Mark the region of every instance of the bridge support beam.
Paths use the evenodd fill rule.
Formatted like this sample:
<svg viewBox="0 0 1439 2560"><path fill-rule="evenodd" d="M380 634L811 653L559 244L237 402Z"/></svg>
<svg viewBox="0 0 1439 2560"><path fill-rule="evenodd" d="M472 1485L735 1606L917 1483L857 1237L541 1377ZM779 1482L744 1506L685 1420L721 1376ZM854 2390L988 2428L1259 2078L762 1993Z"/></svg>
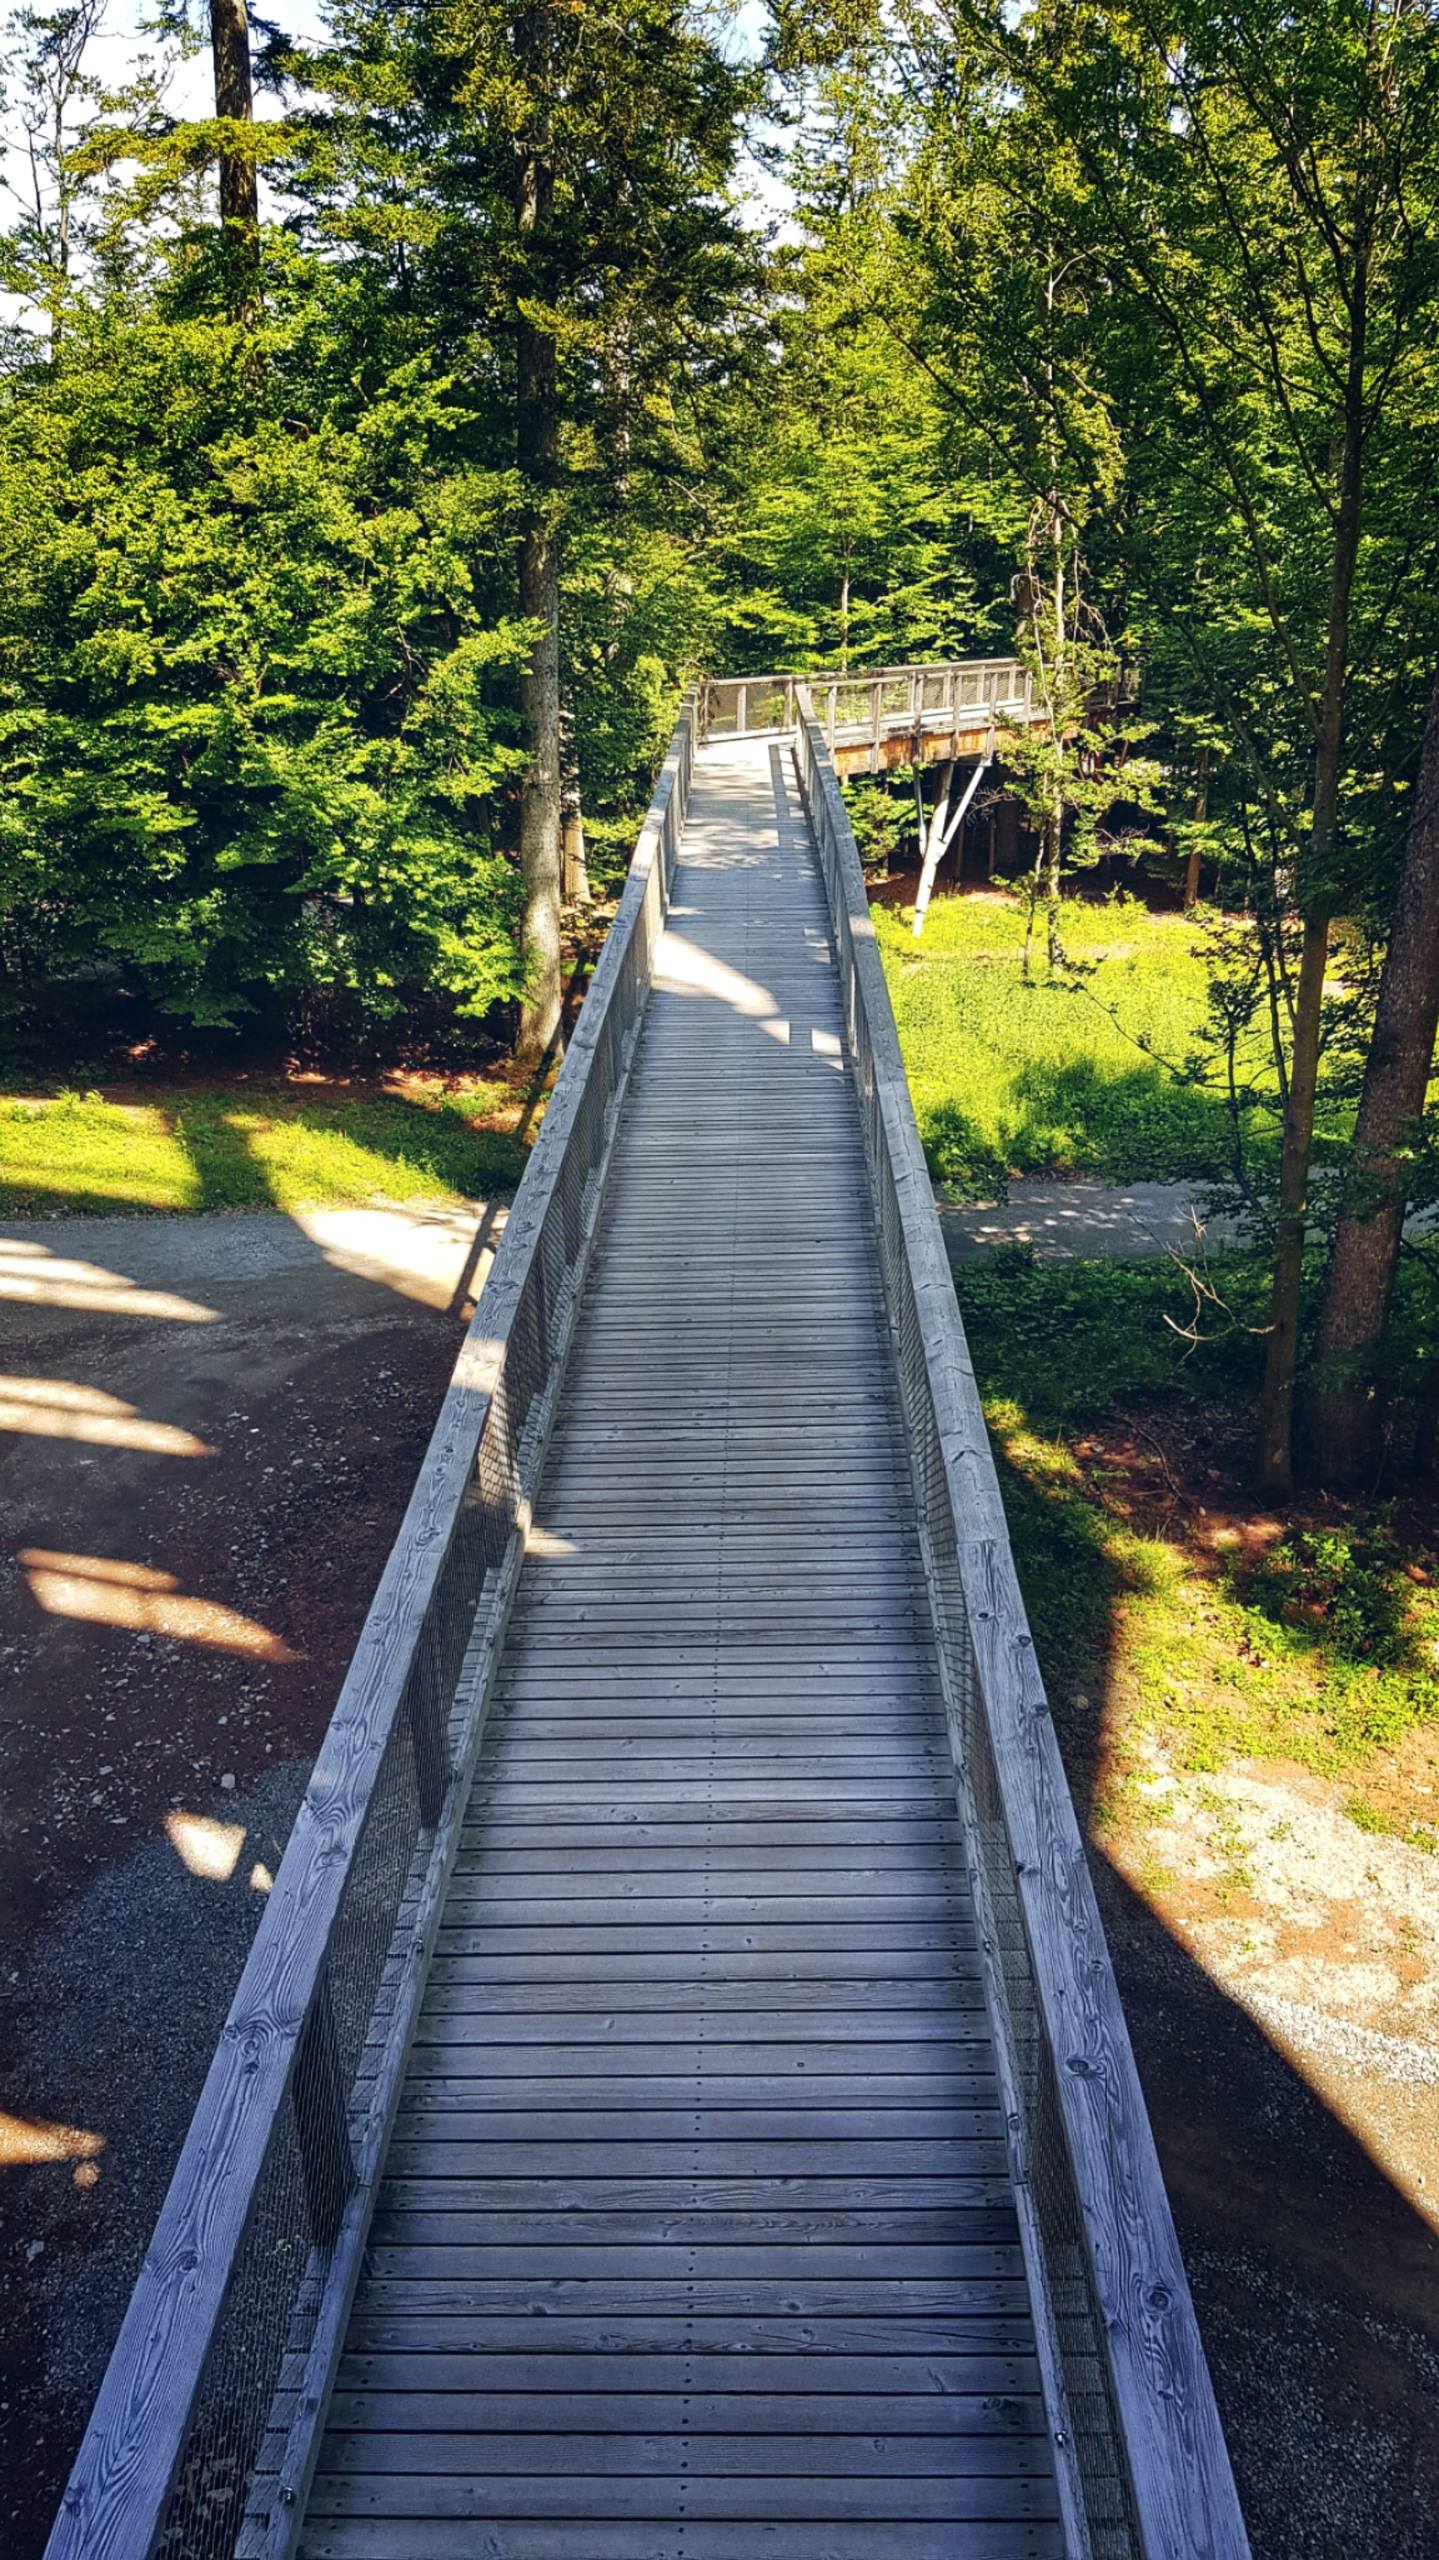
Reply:
<svg viewBox="0 0 1439 2560"><path fill-rule="evenodd" d="M939 863L959 835L981 779L994 759L994 740L992 732L984 754L977 760L958 803L944 826L945 796L943 789L937 803L926 844L914 910L913 932L917 939L921 934Z"/></svg>

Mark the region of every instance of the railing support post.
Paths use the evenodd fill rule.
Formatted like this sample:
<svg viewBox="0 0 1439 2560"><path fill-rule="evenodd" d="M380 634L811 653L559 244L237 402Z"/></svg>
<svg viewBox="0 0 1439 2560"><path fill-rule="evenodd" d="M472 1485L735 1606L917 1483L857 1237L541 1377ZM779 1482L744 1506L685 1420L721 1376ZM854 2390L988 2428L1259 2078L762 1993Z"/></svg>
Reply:
<svg viewBox="0 0 1439 2560"><path fill-rule="evenodd" d="M337 2236L356 2177L346 2118L345 2080L330 1986L328 1963L319 1976L297 2050L291 2093L308 2219L316 2245L328 2250Z"/></svg>
<svg viewBox="0 0 1439 2560"><path fill-rule="evenodd" d="M429 1626L424 1630L407 1688L406 1707L414 1761L418 1814L421 1827L433 1831L441 1818L450 1776L442 1687L433 1631Z"/></svg>

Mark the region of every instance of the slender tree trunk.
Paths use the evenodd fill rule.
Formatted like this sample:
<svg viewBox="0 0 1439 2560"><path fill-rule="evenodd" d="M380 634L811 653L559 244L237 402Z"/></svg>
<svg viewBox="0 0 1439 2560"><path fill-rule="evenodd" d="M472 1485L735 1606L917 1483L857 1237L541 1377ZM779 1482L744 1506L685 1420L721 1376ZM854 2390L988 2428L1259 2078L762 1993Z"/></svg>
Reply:
<svg viewBox="0 0 1439 2560"><path fill-rule="evenodd" d="M567 905L588 905L591 897L585 841L573 702L562 688L561 707L561 841L563 899Z"/></svg>
<svg viewBox="0 0 1439 2560"><path fill-rule="evenodd" d="M1060 935L1060 915L1063 818L1061 810L1054 810L1046 818L1044 846L1044 894L1046 921L1047 966L1052 973L1063 965L1063 956Z"/></svg>
<svg viewBox="0 0 1439 2560"><path fill-rule="evenodd" d="M209 0L216 116L239 123L253 123L253 85L247 0ZM258 224L258 186L254 162L247 156L222 153L219 166L220 211L222 222L253 234Z"/></svg>
<svg viewBox="0 0 1439 2560"><path fill-rule="evenodd" d="M1261 1399L1256 1481L1262 1490L1287 1493L1292 1482L1292 1430L1304 1245L1307 1223L1307 1191L1316 1102L1324 978L1328 953L1329 916L1326 910L1305 920L1293 1029L1288 1102L1285 1119L1264 1382Z"/></svg>
<svg viewBox="0 0 1439 2560"><path fill-rule="evenodd" d="M1355 1129L1352 1202L1339 1219L1328 1266L1307 1419L1318 1470L1333 1482L1351 1482L1361 1474L1371 1451L1377 1403L1371 1365L1384 1333L1398 1263L1406 1201L1405 1144L1423 1110L1439 1024L1439 683L1436 679L1429 706L1421 765Z"/></svg>
<svg viewBox="0 0 1439 2560"><path fill-rule="evenodd" d="M1183 906L1186 911L1191 910L1199 901L1201 882L1202 856L1200 844L1196 840L1191 846L1187 859L1183 895ZM1202 755L1193 816L1195 825L1204 824L1208 814L1209 757L1206 749Z"/></svg>
<svg viewBox="0 0 1439 2560"><path fill-rule="evenodd" d="M535 1066L559 1026L562 1001L560 928L562 880L559 645L560 549L556 515L559 438L557 356L554 338L517 309L516 457L526 494L518 567L518 606L521 617L539 628L519 686L522 730L529 757L520 788L520 854L524 894L523 939L528 974L516 1050L521 1065ZM523 249L543 235L553 188L546 135L542 132L522 149L516 165L516 223ZM531 78L543 79L547 55L547 9L526 11L517 32ZM520 298L537 280L522 259Z"/></svg>
<svg viewBox="0 0 1439 2560"><path fill-rule="evenodd" d="M1348 654L1349 616L1361 524L1368 266L1362 253L1357 255L1350 299L1350 340L1345 394L1339 506L1335 532L1325 673L1316 737L1313 815L1300 899L1304 922L1285 1119L1265 1374L1261 1395L1255 1473L1260 1490L1285 1494L1293 1482L1292 1446L1303 1260L1322 1024L1322 998L1331 920Z"/></svg>

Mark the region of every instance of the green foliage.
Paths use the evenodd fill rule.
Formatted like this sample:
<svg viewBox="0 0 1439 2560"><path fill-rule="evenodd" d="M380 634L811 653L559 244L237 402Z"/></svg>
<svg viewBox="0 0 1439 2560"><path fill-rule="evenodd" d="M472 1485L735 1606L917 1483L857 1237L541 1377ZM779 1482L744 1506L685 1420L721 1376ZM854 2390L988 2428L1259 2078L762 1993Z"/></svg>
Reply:
<svg viewBox="0 0 1439 2560"><path fill-rule="evenodd" d="M457 390L420 363L364 362L364 302L277 243L266 267L266 316L251 323L110 299L70 315L60 401L22 376L0 390L0 913L31 977L107 962L184 1020L218 1025L318 986L351 998L358 1019L392 1013L417 987L446 992L463 1012L482 1014L518 985L510 875L499 848L504 786L517 760L502 692L527 636L494 609L494 568L507 534L507 484L472 458L471 418Z"/></svg>
<svg viewBox="0 0 1439 2560"><path fill-rule="evenodd" d="M916 837L917 821L908 773L889 780L866 778L843 782L841 786L850 823L865 873L883 879L894 867L902 845Z"/></svg>
<svg viewBox="0 0 1439 2560"><path fill-rule="evenodd" d="M1407 1555L1382 1518L1290 1531L1255 1558L1233 1564L1231 1583L1244 1599L1278 1625L1299 1629L1322 1628L1333 1650L1350 1662L1388 1669L1416 1658L1413 1593L1402 1578Z"/></svg>
<svg viewBox="0 0 1439 2560"><path fill-rule="evenodd" d="M1207 1057L1210 961L1191 920L1152 913L1133 899L1065 903L1061 932L1072 967L1028 983L1023 975L1024 911L1015 899L983 894L939 899L929 908L923 943L916 945L904 914L877 908L875 919L921 1133L933 1174L958 1193L984 1196L1009 1173L1100 1174L1118 1180L1182 1178L1222 1181L1231 1167L1232 1129L1226 1095ZM1273 1147L1275 1085L1261 1035L1245 1046L1251 1157Z"/></svg>
<svg viewBox="0 0 1439 2560"><path fill-rule="evenodd" d="M984 1393L1016 1407L1037 1432L1056 1433L1082 1424L1136 1393L1207 1399L1241 1390L1253 1377L1260 1353L1244 1323L1262 1304L1261 1274L1254 1259L1230 1254L1212 1257L1207 1266L1236 1321L1196 1349L1181 1333L1192 1317L1194 1299L1185 1273L1167 1260L1044 1262L1023 1244L956 1267L954 1282Z"/></svg>
<svg viewBox="0 0 1439 2560"><path fill-rule="evenodd" d="M1255 1259L1217 1257L1209 1271L1232 1316L1222 1334L1193 1350L1176 1331L1193 1311L1185 1276L1166 1262L1045 1264L1021 1251L957 1270L956 1285L990 1424L1003 1458L1006 1507L1039 1655L1073 1768L1103 1785L1098 1811L1111 1814L1146 1736L1160 1740L1185 1771L1217 1770L1237 1755L1284 1757L1323 1774L1361 1767L1439 1713L1434 1647L1439 1634L1432 1556L1419 1557L1381 1504L1356 1508L1340 1520L1306 1520L1255 1547L1177 1504L1159 1531L1135 1527L1127 1477L1115 1466L1110 1443L1138 1443L1141 1459L1153 1455L1144 1417L1233 1404L1250 1392L1261 1361L1265 1271ZM1097 1694L1108 1700L1104 1777L1092 1709Z"/></svg>
<svg viewBox="0 0 1439 2560"><path fill-rule="evenodd" d="M623 25L580 8L535 13L529 52L514 43L514 15L474 0L448 11L342 1L318 50L267 39L266 74L297 100L293 115L255 128L168 117L158 65L109 98L85 69L94 7L22 15L13 29L19 94L58 116L37 164L42 211L11 233L4 280L49 330L16 334L0 386L0 964L11 1009L43 1010L46 986L80 977L191 1025L287 1028L322 1005L332 1038L351 1038L424 1002L476 1021L523 992L515 798L531 756L519 722L520 679L537 634L517 613L522 534L537 502L520 452L516 339L520 308L554 354L561 442L540 501L564 536L563 656L582 801L603 820L641 808L711 605L700 557L713 519L693 495L724 448L723 403L748 341L736 321L754 259L723 198L751 78L669 0L624 0ZM264 163L283 218L240 240L215 224L213 167L236 154ZM543 127L549 164L544 221L529 234L515 220L517 161ZM151 32L182 36L195 13L172 0Z"/></svg>

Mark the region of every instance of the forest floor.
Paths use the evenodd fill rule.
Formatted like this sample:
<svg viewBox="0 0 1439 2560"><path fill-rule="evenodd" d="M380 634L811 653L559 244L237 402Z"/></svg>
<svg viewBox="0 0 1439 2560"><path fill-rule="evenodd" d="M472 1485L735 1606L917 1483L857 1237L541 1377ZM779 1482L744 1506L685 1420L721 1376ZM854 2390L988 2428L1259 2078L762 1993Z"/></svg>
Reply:
<svg viewBox="0 0 1439 2560"><path fill-rule="evenodd" d="M457 1347L479 1213L434 1203L406 1212L377 1209L13 1222L0 1226L0 1683L1 1687L0 1934L17 1955L0 1977L0 2049L7 2058L0 2128L0 2265L7 2313L0 2348L0 2547L14 2560L38 2555L312 1760L430 1433Z"/></svg>
<svg viewBox="0 0 1439 2560"><path fill-rule="evenodd" d="M1032 980L1024 975L1025 913L1016 893L999 888L937 898L916 940L903 882L891 881L876 893L873 914L930 1171L956 1198L993 1198L1010 1177L1089 1176L1113 1182L1223 1182L1231 1171L1232 1137L1223 1058L1212 1049L1210 982L1216 949L1237 927L1217 911L1155 912L1128 895L1065 902L1060 925L1067 966L1052 977L1044 966L1042 928L1034 943ZM1240 1036L1235 1064L1249 1154L1259 1162L1277 1146L1277 1089L1266 1027L1261 1020ZM1330 1129L1321 1088L1321 1135Z"/></svg>
<svg viewBox="0 0 1439 2560"><path fill-rule="evenodd" d="M1051 1262L1004 1247L955 1274L1003 1476L1019 1571L1097 1884L1254 2540L1265 2560L1433 2558L1439 2497L1439 1923L1439 1508L1432 1489L1400 1478L1353 1502L1304 1497L1277 1514L1247 1491L1253 1340L1242 1328L1196 1350L1171 1329L1193 1312L1183 1273L1161 1263ZM1211 1272L1242 1311L1259 1274L1238 1261Z"/></svg>

